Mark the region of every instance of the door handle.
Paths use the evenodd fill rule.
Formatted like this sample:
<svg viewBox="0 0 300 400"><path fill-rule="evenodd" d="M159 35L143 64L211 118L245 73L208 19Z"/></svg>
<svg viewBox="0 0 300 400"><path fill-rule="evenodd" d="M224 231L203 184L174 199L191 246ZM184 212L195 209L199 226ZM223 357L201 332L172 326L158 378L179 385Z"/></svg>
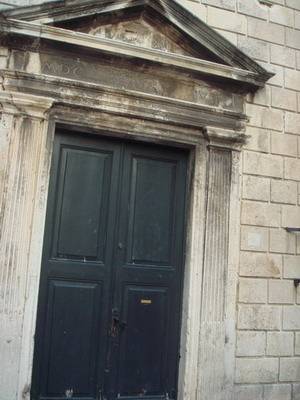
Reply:
<svg viewBox="0 0 300 400"><path fill-rule="evenodd" d="M123 331L127 325L128 324L124 321L120 321L119 312L119 310L117 309L113 309L112 314L112 320L110 332L111 332L111 337L116 338L122 329Z"/></svg>

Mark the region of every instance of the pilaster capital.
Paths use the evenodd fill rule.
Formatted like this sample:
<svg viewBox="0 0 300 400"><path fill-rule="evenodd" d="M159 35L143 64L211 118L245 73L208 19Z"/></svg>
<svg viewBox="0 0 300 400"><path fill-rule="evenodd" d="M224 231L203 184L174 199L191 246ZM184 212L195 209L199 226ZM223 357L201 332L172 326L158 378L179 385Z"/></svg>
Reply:
<svg viewBox="0 0 300 400"><path fill-rule="evenodd" d="M210 126L205 126L203 130L204 134L208 141L210 146L215 147L224 148L232 150L241 150L242 146L246 143L249 137L245 133L245 124L242 124L240 130L236 130L224 129L218 127Z"/></svg>
<svg viewBox="0 0 300 400"><path fill-rule="evenodd" d="M47 119L48 114L53 104L53 99L41 96L33 95L29 94L10 91L0 91L0 112L10 114L28 116L34 118L43 119Z"/></svg>

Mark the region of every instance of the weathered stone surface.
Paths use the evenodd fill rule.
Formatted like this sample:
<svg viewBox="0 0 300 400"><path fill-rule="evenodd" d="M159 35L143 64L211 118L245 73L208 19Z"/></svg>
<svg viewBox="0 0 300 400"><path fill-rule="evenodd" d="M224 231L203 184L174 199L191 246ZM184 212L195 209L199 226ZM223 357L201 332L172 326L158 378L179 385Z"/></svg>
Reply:
<svg viewBox="0 0 300 400"><path fill-rule="evenodd" d="M237 356L262 356L265 354L266 344L266 332L250 331L238 331L237 336Z"/></svg>
<svg viewBox="0 0 300 400"><path fill-rule="evenodd" d="M259 400L263 400L263 386L261 385L248 385L250 386L244 385L236 385L235 388L234 396L234 400L254 400L252 399Z"/></svg>
<svg viewBox="0 0 300 400"><path fill-rule="evenodd" d="M283 329L288 330L300 330L300 306L296 305L297 306L285 306L283 309Z"/></svg>
<svg viewBox="0 0 300 400"><path fill-rule="evenodd" d="M249 18L248 21L248 30L249 36L266 41L269 41L273 43L284 44L284 27L271 23L266 24L265 21L257 20L259 19Z"/></svg>
<svg viewBox="0 0 300 400"><path fill-rule="evenodd" d="M270 197L270 179L256 176L251 176L245 175L243 178L243 198L245 199L252 200L269 201Z"/></svg>
<svg viewBox="0 0 300 400"><path fill-rule="evenodd" d="M295 382L300 381L300 357L298 358L281 358L280 361L280 371L279 380L282 381L288 381Z"/></svg>
<svg viewBox="0 0 300 400"><path fill-rule="evenodd" d="M260 203L262 202L247 201L243 200L242 206L241 223L248 225L254 225L270 227L276 227L280 226L280 222L281 212L280 205Z"/></svg>
<svg viewBox="0 0 300 400"><path fill-rule="evenodd" d="M267 301L268 282L264 279L258 279L244 278L239 280L239 301L242 303L266 303Z"/></svg>
<svg viewBox="0 0 300 400"><path fill-rule="evenodd" d="M288 133L300 134L300 115L296 113L291 113L287 112L286 114L285 123L285 131Z"/></svg>
<svg viewBox="0 0 300 400"><path fill-rule="evenodd" d="M260 358L256 359L250 358L241 358L237 360L236 383L269 383L277 381L278 369L278 365L279 363L277 358L265 358L267 359Z"/></svg>
<svg viewBox="0 0 300 400"><path fill-rule="evenodd" d="M267 335L267 355L272 356L291 356L293 355L294 347L294 334L291 332L268 332Z"/></svg>
<svg viewBox="0 0 300 400"><path fill-rule="evenodd" d="M250 252L241 252L240 259L240 276L278 278L281 276L282 266L282 256L274 254L266 254Z"/></svg>
<svg viewBox="0 0 300 400"><path fill-rule="evenodd" d="M238 39L238 43L237 43L240 50L244 51L248 56L252 57L257 60L267 62L268 60L268 43L265 42L261 40L258 40L254 38L242 36L239 36Z"/></svg>
<svg viewBox="0 0 300 400"><path fill-rule="evenodd" d="M258 175L268 177L274 177L281 178L283 175L283 158L275 155L261 154L253 152L248 152L244 151L244 173Z"/></svg>
<svg viewBox="0 0 300 400"><path fill-rule="evenodd" d="M293 10L290 9L279 5L274 5L274 6L270 8L270 21L279 24L286 26L290 26L293 27L294 25L294 14Z"/></svg>
<svg viewBox="0 0 300 400"><path fill-rule="evenodd" d="M272 384L270 385L264 385L264 400L291 400L291 392L292 388L290 384Z"/></svg>
<svg viewBox="0 0 300 400"><path fill-rule="evenodd" d="M269 245L269 233L267 228L258 227L250 226L241 226L241 250L259 251L264 252L268 251Z"/></svg>
<svg viewBox="0 0 300 400"><path fill-rule="evenodd" d="M247 29L247 22L246 17L235 13L223 10L217 8L209 7L208 10L208 16L207 18L208 24L214 27L223 29L231 31L242 34L245 34Z"/></svg>
<svg viewBox="0 0 300 400"><path fill-rule="evenodd" d="M273 44L270 46L271 54L271 62L277 64L288 67L290 68L295 66L295 50L290 48L278 45Z"/></svg>
<svg viewBox="0 0 300 400"><path fill-rule="evenodd" d="M245 146L246 149L253 150L258 152L262 152L267 153L270 151L270 132L265 129L258 128L252 127L247 127L246 134L250 136Z"/></svg>
<svg viewBox="0 0 300 400"><path fill-rule="evenodd" d="M297 111L297 95L295 91L273 87L272 88L272 106L276 108L280 108L286 110Z"/></svg>
<svg viewBox="0 0 300 400"><path fill-rule="evenodd" d="M297 182L290 181L272 180L271 183L271 201L277 203L292 204L296 204L297 202L298 193Z"/></svg>
<svg viewBox="0 0 300 400"><path fill-rule="evenodd" d="M239 0L237 1L238 7L238 11L241 13L251 16L259 18L266 19L267 17L267 12L266 8L260 5L254 0L248 0L247 2L243 0Z"/></svg>
<svg viewBox="0 0 300 400"><path fill-rule="evenodd" d="M293 304L295 301L295 291L293 281L289 280L270 280L269 283L269 303L272 304Z"/></svg>
<svg viewBox="0 0 300 400"><path fill-rule="evenodd" d="M296 238L294 234L289 233L285 230L281 229L274 229L270 230L270 251L276 253L287 253L294 254L296 249Z"/></svg>
<svg viewBox="0 0 300 400"><path fill-rule="evenodd" d="M300 275L300 256L298 255L285 255L283 256L284 264L284 270L283 277L289 279L299 279Z"/></svg>
<svg viewBox="0 0 300 400"><path fill-rule="evenodd" d="M283 111L260 106L256 105L248 104L246 106L246 111L250 118L250 123L252 126L280 131L284 130L283 129L283 121L284 123L283 115L284 117Z"/></svg>
<svg viewBox="0 0 300 400"><path fill-rule="evenodd" d="M277 306L261 305L239 305L238 326L239 329L254 330L279 330L281 326L281 307Z"/></svg>
<svg viewBox="0 0 300 400"><path fill-rule="evenodd" d="M295 227L300 226L300 207L294 206L293 206L286 205L282 206L282 226L285 227Z"/></svg>

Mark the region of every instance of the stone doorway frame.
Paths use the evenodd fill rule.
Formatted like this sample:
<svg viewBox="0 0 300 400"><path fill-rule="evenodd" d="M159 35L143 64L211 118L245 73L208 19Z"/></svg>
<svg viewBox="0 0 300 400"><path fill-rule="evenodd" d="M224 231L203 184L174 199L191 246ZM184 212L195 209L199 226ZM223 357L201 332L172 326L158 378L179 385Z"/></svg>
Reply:
<svg viewBox="0 0 300 400"><path fill-rule="evenodd" d="M121 101L119 111L113 113L104 107L75 105L72 101L58 102L52 96L46 97L16 92L21 79L8 72L3 84L8 91L0 92L0 101L2 105L2 122L6 120L5 129L14 139L10 146L10 152L22 152L27 161L27 169L23 171L24 179L34 179L29 195L21 200L21 193L13 198L16 203L22 200L26 209L30 210L30 216L23 217L32 228L27 236L23 233L29 229L22 223L20 229L16 228L17 218L11 222L25 241L23 249L26 260L22 268L27 275L26 298L22 320L22 336L18 383L18 399L29 399L30 385L32 368L37 305L49 177L53 139L57 126L89 132L104 132L117 137L189 148L191 152L188 223L181 334L181 356L178 385L179 399L224 400L231 398L234 376L234 369L236 284L239 252L239 204L240 150L243 139L234 131L205 127L198 128L185 121L179 124L175 114L169 113L166 120L145 118L145 113L142 108L137 108L135 113L123 113ZM21 134L29 137L30 146L34 146L34 154L22 147L17 137ZM12 165L10 173L16 177L19 173ZM35 154L39 154L38 160L34 159ZM207 114L207 125L211 118Z"/></svg>

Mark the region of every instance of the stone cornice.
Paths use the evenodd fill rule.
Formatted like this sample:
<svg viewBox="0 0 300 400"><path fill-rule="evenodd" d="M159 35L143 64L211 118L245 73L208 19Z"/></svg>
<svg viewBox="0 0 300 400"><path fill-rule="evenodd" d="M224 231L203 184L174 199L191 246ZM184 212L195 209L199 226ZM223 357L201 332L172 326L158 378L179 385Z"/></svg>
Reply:
<svg viewBox="0 0 300 400"><path fill-rule="evenodd" d="M241 70L247 71L250 75L249 80L245 80L242 73L240 78L239 73L234 79L249 83L255 87L263 85L273 74L268 72L250 57L243 53L242 51L188 10L181 4L180 0L130 0L103 0L100 2L97 0L81 0L63 1L61 0L56 2L54 7L52 3L27 7L22 7L2 13L5 18L14 18L19 20L36 21L45 24L50 24L56 22L61 22L89 16L111 13L117 11L125 10L129 12L133 7L143 7L146 9L154 11L163 17L201 47L203 46L214 54L226 64ZM251 73L256 74L251 77Z"/></svg>
<svg viewBox="0 0 300 400"><path fill-rule="evenodd" d="M31 94L22 93L9 91L0 91L0 112L11 114L17 114L29 116L36 118L42 119L46 119L48 117L48 113L52 106L53 100L47 97L39 96Z"/></svg>
<svg viewBox="0 0 300 400"><path fill-rule="evenodd" d="M0 71L3 81L2 85L5 91L14 92L21 91L31 96L45 100L44 104L62 105L70 107L102 112L123 116L157 121L163 124L172 124L201 130L210 142L213 138L221 142L230 144L246 142L244 133L247 117L243 114L189 102L155 95L143 94L137 92L103 86L80 81L74 81L70 79L16 72L5 70Z"/></svg>
<svg viewBox="0 0 300 400"><path fill-rule="evenodd" d="M17 35L28 36L34 38L47 40L78 46L81 50L85 48L97 52L103 52L128 58L134 58L161 64L175 68L180 68L189 72L195 72L216 77L220 79L230 80L250 85L263 86L263 82L259 81L257 73L217 63L196 58L137 46L123 42L107 39L65 29L24 21L15 20L1 20L0 32Z"/></svg>

